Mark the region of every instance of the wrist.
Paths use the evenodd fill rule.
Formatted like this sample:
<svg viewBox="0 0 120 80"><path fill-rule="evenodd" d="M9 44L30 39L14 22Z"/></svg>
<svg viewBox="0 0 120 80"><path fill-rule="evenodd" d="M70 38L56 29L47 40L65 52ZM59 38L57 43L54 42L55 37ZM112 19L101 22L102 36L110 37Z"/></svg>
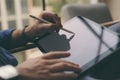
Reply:
<svg viewBox="0 0 120 80"><path fill-rule="evenodd" d="M32 39L27 36L29 35L26 35L25 31L27 27L28 26L25 26L22 31L21 36L23 39L29 42L29 41Z"/></svg>
<svg viewBox="0 0 120 80"><path fill-rule="evenodd" d="M25 26L22 31L22 34L21 35L23 39L29 42L32 42L33 40L34 39L28 36L26 31L27 27L28 26Z"/></svg>
<svg viewBox="0 0 120 80"><path fill-rule="evenodd" d="M29 74L28 76L29 72L25 69L28 69L22 66L18 65L16 68L16 69L19 74L19 79L22 80L29 80Z"/></svg>
<svg viewBox="0 0 120 80"><path fill-rule="evenodd" d="M17 43L27 43L29 41L27 41L23 38L22 37L22 31L24 30L20 29L17 29L13 31L12 34L12 42Z"/></svg>
<svg viewBox="0 0 120 80"><path fill-rule="evenodd" d="M25 26L22 31L22 35L21 35L23 39L29 42L33 42L37 40L39 37L33 37L33 34L29 35L31 34L27 34L30 33L28 27L29 26Z"/></svg>

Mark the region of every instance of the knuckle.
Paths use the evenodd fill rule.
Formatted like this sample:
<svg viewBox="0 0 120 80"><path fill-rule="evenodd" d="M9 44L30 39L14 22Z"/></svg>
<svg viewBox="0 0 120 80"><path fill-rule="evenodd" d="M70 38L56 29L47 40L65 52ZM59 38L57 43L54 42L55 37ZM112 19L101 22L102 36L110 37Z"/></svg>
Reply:
<svg viewBox="0 0 120 80"><path fill-rule="evenodd" d="M53 13L53 15L58 16L56 13Z"/></svg>
<svg viewBox="0 0 120 80"><path fill-rule="evenodd" d="M62 68L66 68L67 66L68 65L64 62L62 62L61 65Z"/></svg>
<svg viewBox="0 0 120 80"><path fill-rule="evenodd" d="M51 27L56 26L54 24L50 23L49 22L49 27Z"/></svg>
<svg viewBox="0 0 120 80"><path fill-rule="evenodd" d="M49 26L53 26L53 24L51 23L49 23Z"/></svg>
<svg viewBox="0 0 120 80"><path fill-rule="evenodd" d="M56 62L61 63L59 62L63 62L64 61L60 59L56 59Z"/></svg>
<svg viewBox="0 0 120 80"><path fill-rule="evenodd" d="M64 64L65 64L65 61L60 59L60 62Z"/></svg>
<svg viewBox="0 0 120 80"><path fill-rule="evenodd" d="M48 72L53 72L55 68L56 70L56 67L54 66L51 67L50 66Z"/></svg>
<svg viewBox="0 0 120 80"><path fill-rule="evenodd" d="M57 17L59 18L60 21L61 19L61 17Z"/></svg>
<svg viewBox="0 0 120 80"><path fill-rule="evenodd" d="M50 54L49 52L50 56L56 56L57 54L50 52Z"/></svg>

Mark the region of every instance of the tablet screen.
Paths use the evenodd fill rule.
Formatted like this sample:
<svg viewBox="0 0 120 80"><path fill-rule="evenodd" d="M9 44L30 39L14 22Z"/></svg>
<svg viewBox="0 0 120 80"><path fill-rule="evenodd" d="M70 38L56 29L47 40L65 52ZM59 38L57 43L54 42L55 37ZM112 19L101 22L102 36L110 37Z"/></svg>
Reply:
<svg viewBox="0 0 120 80"><path fill-rule="evenodd" d="M70 33L63 30L59 30L61 31L57 34L58 33L51 33L51 34L46 36L39 40L38 44L39 44L43 51L44 50L45 52L54 51L67 51L71 53L71 56L64 59L75 63L76 63L80 65L82 69L82 73L83 72L85 71L109 55L113 53L118 48L119 38L116 33L114 33L111 31L102 27L99 24L95 23L95 22L83 17L76 17L72 19L63 24L63 27L75 33L75 34Z"/></svg>

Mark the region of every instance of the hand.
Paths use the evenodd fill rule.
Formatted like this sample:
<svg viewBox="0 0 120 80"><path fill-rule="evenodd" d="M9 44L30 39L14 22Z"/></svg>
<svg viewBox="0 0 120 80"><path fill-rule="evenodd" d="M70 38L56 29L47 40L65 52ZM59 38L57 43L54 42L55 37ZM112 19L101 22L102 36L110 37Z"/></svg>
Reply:
<svg viewBox="0 0 120 80"><path fill-rule="evenodd" d="M29 37L32 38L36 37L40 37L47 33L55 31L58 32L61 27L62 29L61 21L59 17L55 14L50 13L46 12L42 12L44 13L41 13L39 17L51 22L52 23L46 23L38 21L36 21L33 25L29 25L25 30L25 34Z"/></svg>
<svg viewBox="0 0 120 80"><path fill-rule="evenodd" d="M30 59L21 64L16 67L16 68L20 74L20 76L28 80L73 80L73 79L77 78L78 75L76 74L80 72L80 69L78 65L67 61L61 60L60 58L68 57L70 54L66 52L51 52L49 53L43 55L43 56L32 59ZM70 73L68 74L64 73L64 71L71 71L74 73Z"/></svg>

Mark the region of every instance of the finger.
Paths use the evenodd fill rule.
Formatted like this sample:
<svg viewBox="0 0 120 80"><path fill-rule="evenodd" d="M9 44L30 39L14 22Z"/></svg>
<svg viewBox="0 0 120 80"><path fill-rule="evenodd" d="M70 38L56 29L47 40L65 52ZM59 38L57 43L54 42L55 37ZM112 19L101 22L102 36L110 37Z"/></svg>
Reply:
<svg viewBox="0 0 120 80"><path fill-rule="evenodd" d="M59 30L59 29L58 25L54 24L52 24L50 30L49 28L49 32L55 32L53 31L58 32Z"/></svg>
<svg viewBox="0 0 120 80"><path fill-rule="evenodd" d="M57 14L53 14L52 16L53 20L57 26L56 25L57 29L56 32L60 32L59 31L62 27L61 20L60 16L59 18Z"/></svg>
<svg viewBox="0 0 120 80"><path fill-rule="evenodd" d="M61 25L62 28L61 22L61 18L56 15L55 17L53 14L53 19L57 25L58 24Z"/></svg>
<svg viewBox="0 0 120 80"><path fill-rule="evenodd" d="M74 73L68 74L60 72L61 73L53 73L51 76L52 79L50 80L73 80L77 78L78 76L78 74Z"/></svg>
<svg viewBox="0 0 120 80"><path fill-rule="evenodd" d="M60 21L60 23L56 23L57 27L56 25L57 28L56 31L58 34L59 31L63 26L61 23Z"/></svg>
<svg viewBox="0 0 120 80"><path fill-rule="evenodd" d="M59 16L58 18L58 15L53 13L43 12L42 12L40 16L42 18L53 22L54 23L61 23L61 20Z"/></svg>
<svg viewBox="0 0 120 80"><path fill-rule="evenodd" d="M56 31L57 33L60 29L61 28L62 28L61 20L60 17L57 16L57 14L47 13L49 12L45 12L41 14L41 17L51 22L55 23L57 28Z"/></svg>
<svg viewBox="0 0 120 80"><path fill-rule="evenodd" d="M64 62L56 64L55 64L51 66L52 68L51 67L51 72L59 72L68 71L73 72L80 73L81 69L80 69L79 65L68 62Z"/></svg>
<svg viewBox="0 0 120 80"><path fill-rule="evenodd" d="M60 27L59 26L61 25L56 25L56 23L52 29L51 28L52 33L54 31L58 33L60 29Z"/></svg>
<svg viewBox="0 0 120 80"><path fill-rule="evenodd" d="M46 54L43 55L42 58L47 59L55 59L62 58L70 56L70 53L63 51L59 51L61 52L58 51L56 52L50 52Z"/></svg>
<svg viewBox="0 0 120 80"><path fill-rule="evenodd" d="M55 24L49 23L45 24L47 23L41 23L39 26L40 29L39 28L38 31L39 34L39 30L41 30L41 25L42 27L42 32L44 33L48 32L46 33L50 32L49 33L56 31L57 29ZM44 27L43 28L43 26L44 26Z"/></svg>
<svg viewBox="0 0 120 80"><path fill-rule="evenodd" d="M41 13L40 16L42 18L51 22L55 23L53 19L53 13L50 13L45 11Z"/></svg>
<svg viewBox="0 0 120 80"><path fill-rule="evenodd" d="M52 64L64 63L68 63L74 65L79 66L79 65L71 62L60 59L51 59L47 60L46 64L51 65ZM54 70L54 66L53 65L50 67L53 67Z"/></svg>

